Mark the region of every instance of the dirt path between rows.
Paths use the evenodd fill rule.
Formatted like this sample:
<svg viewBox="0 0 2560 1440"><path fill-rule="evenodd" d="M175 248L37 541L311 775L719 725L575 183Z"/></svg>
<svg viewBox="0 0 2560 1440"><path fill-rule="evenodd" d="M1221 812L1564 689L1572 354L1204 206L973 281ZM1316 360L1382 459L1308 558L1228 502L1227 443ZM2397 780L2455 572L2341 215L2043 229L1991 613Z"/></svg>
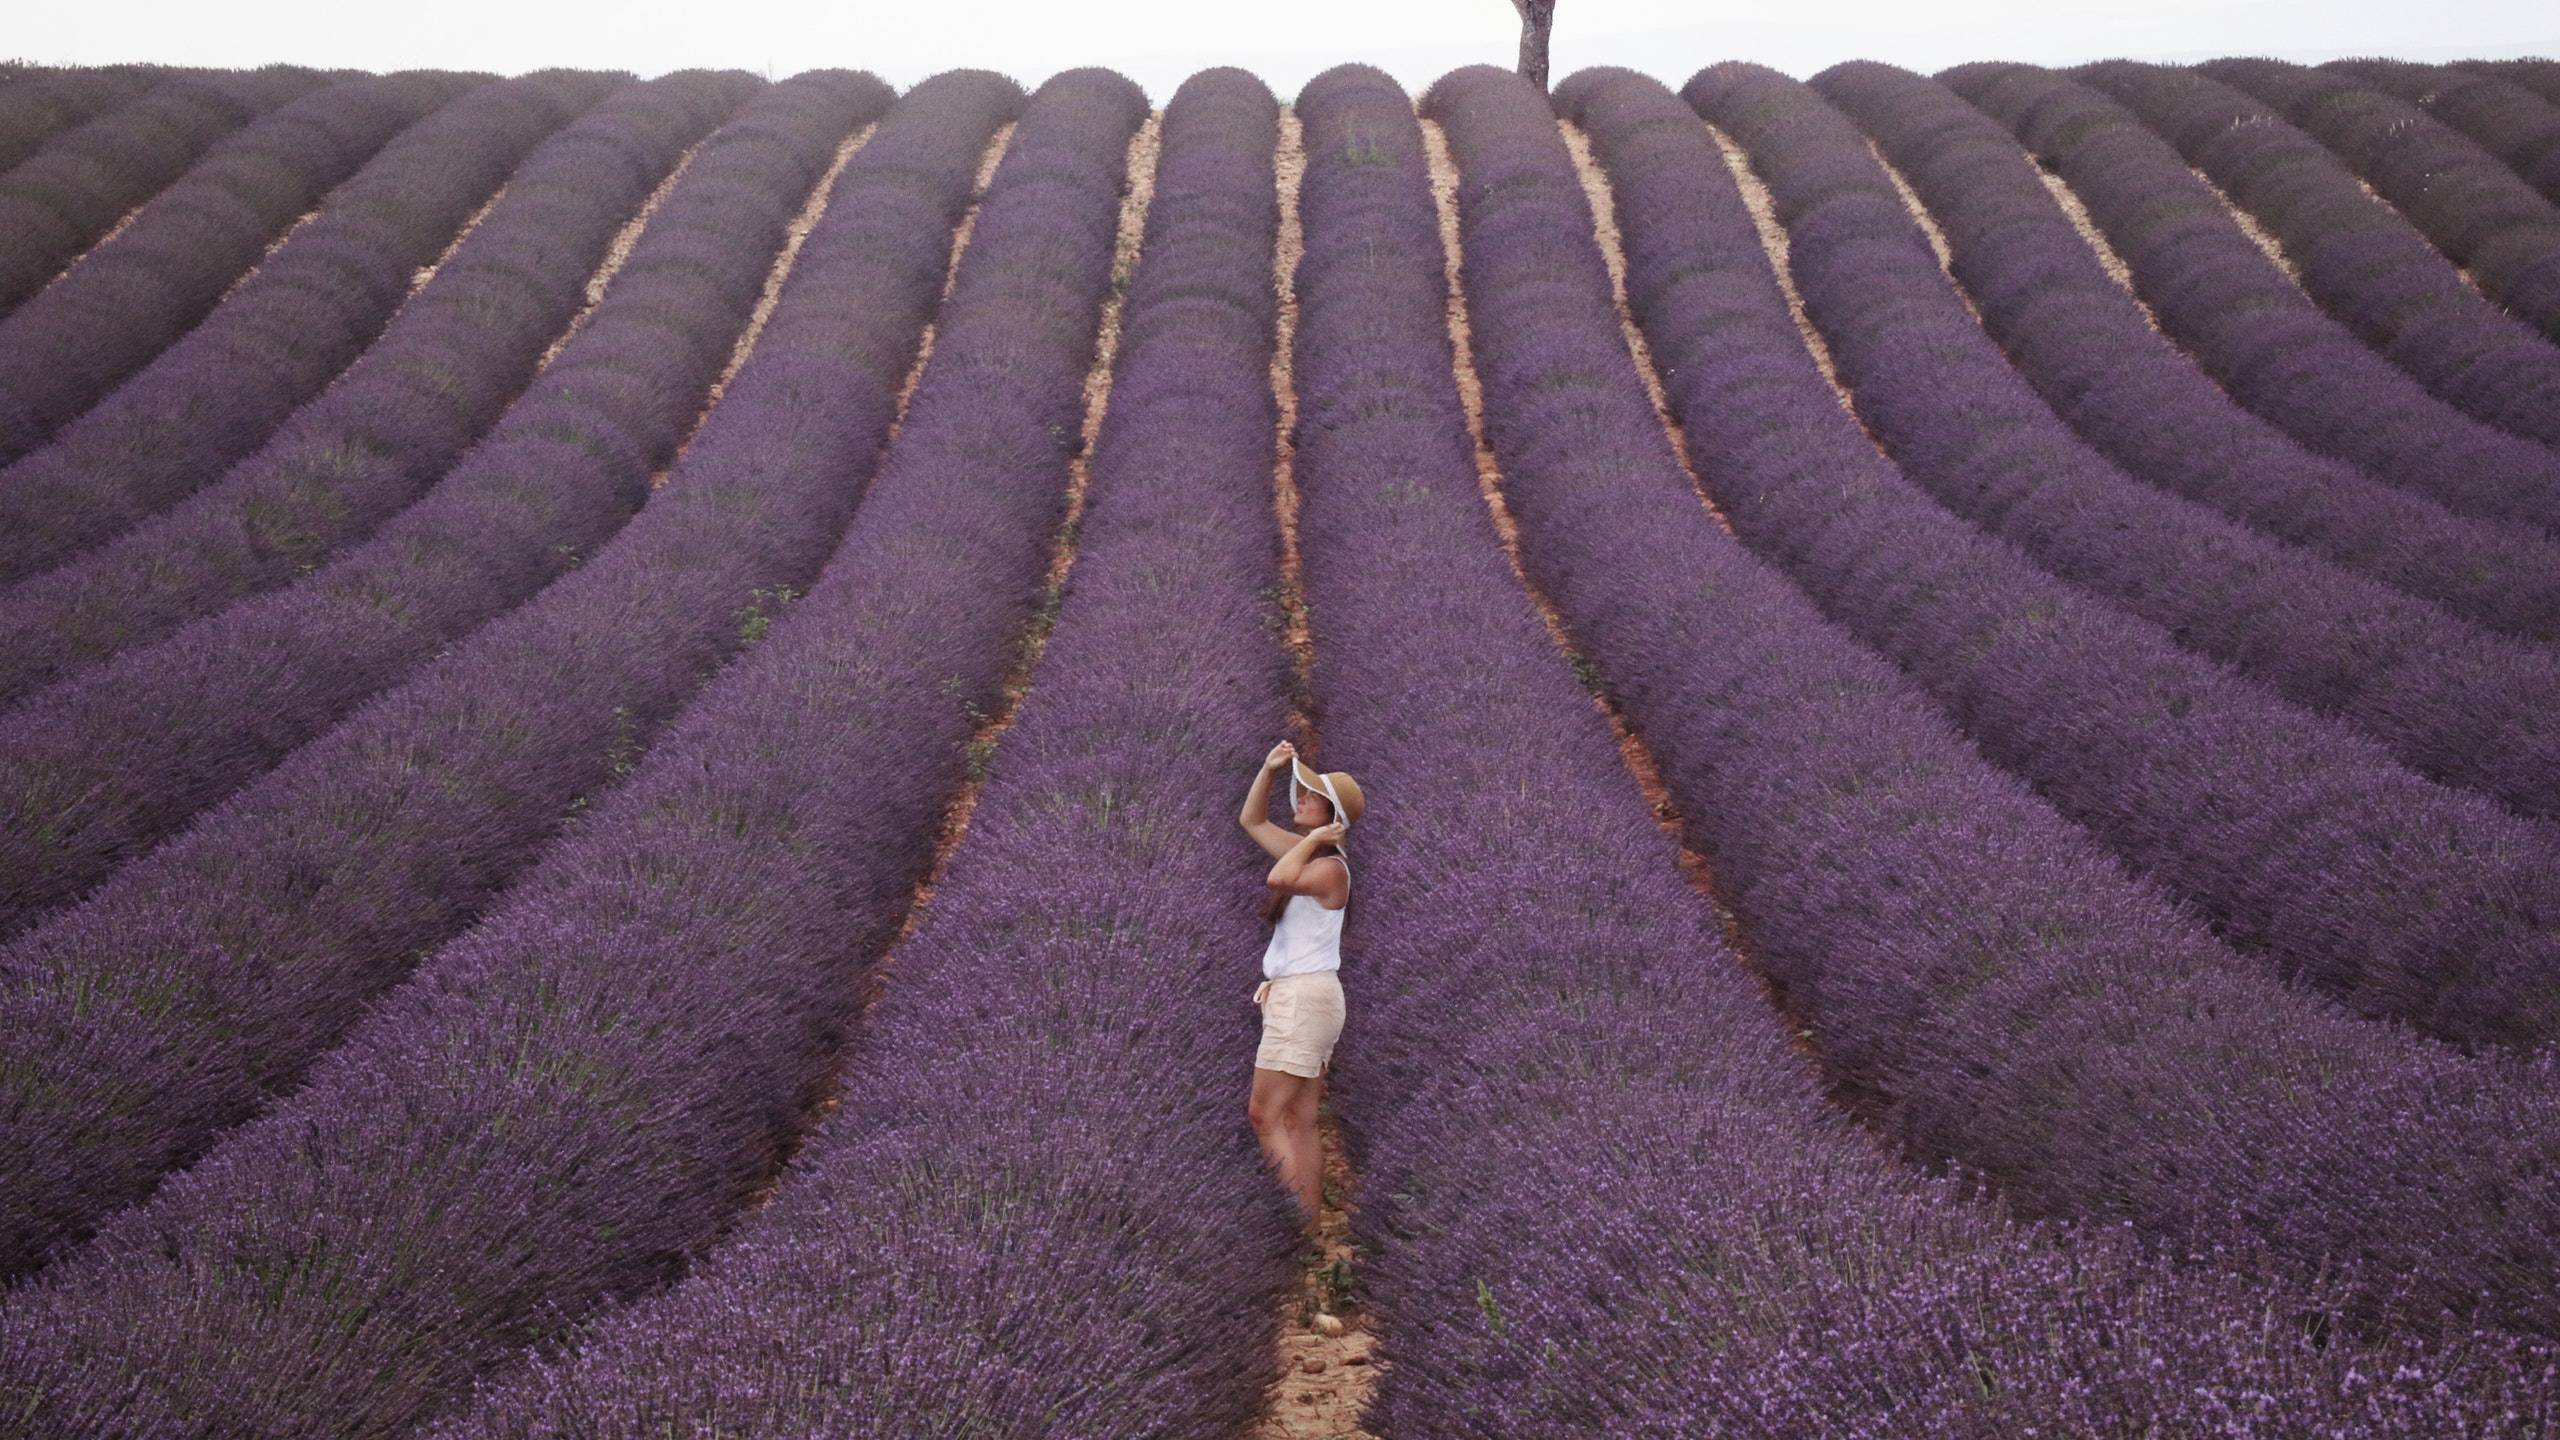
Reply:
<svg viewBox="0 0 2560 1440"><path fill-rule="evenodd" d="M648 487L653 493L666 485L675 466L680 463L728 387L748 359L779 298L806 237L826 211L842 171L875 130L876 124L863 125L841 142L828 166L787 226L784 242L772 261L758 297L721 370L707 390L703 402L665 464L652 474ZM626 247L612 261L618 266L630 251ZM635 243L641 230L632 227L627 233Z"/></svg>
<svg viewBox="0 0 2560 1440"><path fill-rule="evenodd" d="M1078 447L1068 466L1066 514L1053 543L1040 602L1017 659L1005 679L998 711L977 728L970 742L971 774L949 805L926 878L920 882L897 938L900 942L915 931L951 853L962 843L988 765L1001 734L1009 728L1030 685L1032 671L1054 626L1074 558L1090 481L1090 457L1108 407L1124 304L1137 262L1153 192L1160 147L1162 112L1153 112L1127 144L1126 184L1116 230L1111 284L1099 318L1095 351L1083 385L1085 408Z"/></svg>
<svg viewBox="0 0 2560 1440"><path fill-rule="evenodd" d="M916 338L916 353L909 363L881 447L881 464L885 464L906 425L906 414L934 351L934 334L960 274L960 257L968 253L968 242L978 226L978 209L986 200L986 190L1014 137L1014 123L1003 123L978 158L978 176L970 190L970 201L951 231L950 254L942 263L942 294L934 302L934 313ZM822 1121L842 1108L848 1051L837 1051L817 1089L817 1096L780 1147L771 1178L749 1197L741 1216L761 1208L791 1173L791 1163ZM892 951L916 929L916 916L932 894L932 880L939 879L958 840L947 809L931 858L906 902L906 912L888 946ZM866 1017L882 993L877 981L869 981L858 998L857 1017ZM975 798L978 780L963 781L963 792Z"/></svg>
<svg viewBox="0 0 2560 1440"><path fill-rule="evenodd" d="M474 211L465 219L461 226L434 260L413 272L406 299L413 299L432 280L434 276L453 256L484 220L508 194L512 181L505 181Z"/></svg>
<svg viewBox="0 0 2560 1440"><path fill-rule="evenodd" d="M698 142L684 152L639 208L617 231L585 285L583 304L537 361L536 374L547 368L584 326L614 278L636 245L639 237L691 165L702 143Z"/></svg>
<svg viewBox="0 0 2560 1440"><path fill-rule="evenodd" d="M849 1034L859 1037L896 961L898 949L921 925L936 886L963 839L999 735L1012 723L1053 622L1075 554L1077 534L1089 483L1088 456L1107 407L1126 277L1134 264L1154 186L1160 116L1152 116L1130 141L1127 153L1128 185L1122 199L1115 240L1114 285L1100 316L1095 353L1084 383L1085 408L1080 448L1069 464L1066 513L1052 543L1042 601L1005 678L997 711L977 725L968 744L970 770L946 807L930 859L915 885L898 930L862 982ZM799 1149L827 1116L840 1109L843 1071L850 1056L849 1048L839 1051L816 1091L818 1098L782 1146L770 1181L751 1195L742 1215L765 1205L783 1182ZM1016 129L1010 122L998 130L984 152L976 179L975 198L955 229L943 284L942 303L947 305L985 194ZM931 355L938 319L928 323L898 397L887 444L893 447Z"/></svg>
<svg viewBox="0 0 2560 1440"><path fill-rule="evenodd" d="M1319 1133L1323 1156L1322 1203L1312 1242L1301 1256L1298 1288L1284 1303L1280 1324L1280 1371L1263 1416L1249 1431L1249 1440L1370 1440L1359 1419L1375 1384L1371 1331L1351 1296L1357 1260L1349 1229L1356 1185L1328 1098L1320 1112ZM1298 412L1293 363L1298 308L1294 280L1304 247L1299 201L1305 166L1302 124L1293 108L1283 107L1275 163L1279 222L1272 268L1277 307L1270 380L1277 408L1273 498L1283 547L1278 597L1292 672L1288 725L1293 739L1311 759L1320 756L1312 711L1313 643L1303 584L1296 523L1301 499L1295 478L1293 437Z"/></svg>

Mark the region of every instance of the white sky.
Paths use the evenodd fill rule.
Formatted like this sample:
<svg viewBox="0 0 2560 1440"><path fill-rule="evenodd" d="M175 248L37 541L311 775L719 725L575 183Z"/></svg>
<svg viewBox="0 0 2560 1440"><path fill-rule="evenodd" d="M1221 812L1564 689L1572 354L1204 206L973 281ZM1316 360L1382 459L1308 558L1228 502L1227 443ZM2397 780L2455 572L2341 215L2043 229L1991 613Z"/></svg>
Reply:
<svg viewBox="0 0 2560 1440"><path fill-rule="evenodd" d="M699 64L781 75L828 64L868 69L902 88L940 69L976 64L1031 82L1075 64L1106 64L1133 78L1161 103L1187 74L1215 63L1255 70L1286 99L1313 73L1350 59L1379 65L1415 89L1463 63L1512 63L1519 32L1509 0L1300 0L1246 5L1229 0L911 0L620 0L613 4L526 0L16 0L0 20L0 54L45 64L138 61L232 66L277 61L382 69L429 66L513 73L556 64L653 74ZM1828 5L1676 3L1672 0L1559 0L1552 66L1557 79L1588 63L1627 64L1677 85L1706 63L1739 56L1803 77L1847 57L1883 60L1925 71L1968 60L2003 59L2062 64L2110 56L2177 61L2253 53L2313 62L2351 54L2433 59L2560 55L2560 5L2551 0L2330 0L2117 0L2076 6L2051 0L1846 0Z"/></svg>

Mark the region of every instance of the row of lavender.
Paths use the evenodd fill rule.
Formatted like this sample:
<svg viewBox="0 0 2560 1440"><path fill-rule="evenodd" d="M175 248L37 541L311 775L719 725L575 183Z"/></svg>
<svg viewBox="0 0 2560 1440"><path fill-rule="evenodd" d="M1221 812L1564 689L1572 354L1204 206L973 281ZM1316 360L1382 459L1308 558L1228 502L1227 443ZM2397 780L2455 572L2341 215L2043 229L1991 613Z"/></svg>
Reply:
<svg viewBox="0 0 2560 1440"><path fill-rule="evenodd" d="M0 238L0 314L4 314L47 283L126 214L178 177L208 146L258 116L325 83L331 77L299 67L277 67L240 74L176 78L155 86L129 106L118 107L30 153L0 160ZM14 147L0 140L0 158L14 155Z"/></svg>
<svg viewBox="0 0 2560 1440"><path fill-rule="evenodd" d="M486 78L431 71L356 78L303 95L228 135L177 181L145 204L120 233L0 321L0 462L17 462L160 353L205 315L274 240L399 133L430 113L486 87ZM23 573L14 561L4 573Z"/></svg>
<svg viewBox="0 0 2560 1440"><path fill-rule="evenodd" d="M2248 358L2225 345L2235 330L2180 330L2193 348L2182 351L2108 273L2007 130L1945 89L1887 66L1838 66L1812 83L1863 126L1930 210L1950 250L1952 271L2008 361L2080 436L2128 474L2506 634L2539 641L2560 640L2560 539L2454 512L2416 492L2396 487L2302 441L2342 422L2327 406L2354 398L2344 388L2243 386ZM2158 264L2158 251L2141 253L2135 286L2165 292L2158 315L2170 329L2215 309L2203 268ZM2428 660L2427 647L2395 642L2379 654L2339 654L2335 639L2309 647L2351 682L2401 658ZM2150 506L2245 565L2273 553L2156 502ZM2294 315L2272 329L2325 331L2324 343L2361 351L2361 343L2329 322ZM2351 584L2343 592L2400 612L2382 623L2426 632L2433 622ZM2288 594L2321 572L2300 557L2271 559ZM2234 253L2242 264L2270 269L2244 241ZM2246 652L2252 660L2280 659L2260 646ZM2239 239L2228 219L2219 221L2225 240ZM2217 217L2190 215L2181 224L2209 224Z"/></svg>
<svg viewBox="0 0 2560 1440"><path fill-rule="evenodd" d="M217 612L49 688L0 716L0 802L12 819L0 836L0 930L19 931L51 907L74 898L461 637L568 571L630 518L697 419L761 292L792 217L854 127L886 106L891 92L875 79L817 70L769 91L752 117L706 143L585 326L465 460L363 544L297 582Z"/></svg>
<svg viewBox="0 0 2560 1440"><path fill-rule="evenodd" d="M144 96L160 83L186 78L187 72L164 67L129 64L94 67L33 67L10 61L0 65L0 167L16 167L54 137Z"/></svg>
<svg viewBox="0 0 2560 1440"><path fill-rule="evenodd" d="M1742 486L1723 502L1753 545L1771 552L1832 617L1902 665L1944 704L1976 742L2149 876L2197 902L2229 940L2359 1008L2465 1043L2534 1045L2560 1034L2560 834L2481 795L2427 783L2349 725L2301 710L2178 643L2277 678L2299 698L2352 715L2418 760L2547 814L2560 742L2560 671L2540 648L2488 635L2130 480L2074 438L1970 318L1857 130L1801 82L1736 63L1700 73L1687 96L1747 150L1791 236L1791 270L1865 418L1901 468L1869 462L1855 491L1803 464L1789 483ZM2020 547L2000 545L1939 504L1942 500ZM2442 646L2439 655L2360 648Z"/></svg>
<svg viewBox="0 0 2560 1440"><path fill-rule="evenodd" d="M2504 1402L2537 1414L2539 1374L2505 1371L2506 1349L2409 1345L2398 1358L2453 1367L2456 1401L2402 1379L2371 1390L2355 1374L2390 1371L2380 1352L2315 1347L2266 1314L2263 1291L2226 1276L2183 1276L2108 1236L2022 1227L1880 1158L1825 1101L1698 897L1688 891L1607 730L1503 563L1478 490L1457 390L1422 138L1405 95L1382 74L1353 68L1321 77L1307 90L1306 258L1299 271L1300 527L1326 737L1384 796L1351 963L1356 990L1339 1097L1360 1166L1364 1289L1381 1320L1386 1365L1371 1424L1395 1435L2188 1433L2239 1425L2371 1424L2374 1433L2497 1432ZM1630 504L1625 474L1681 485L1607 313L1607 279L1545 104L1512 75L1476 70L1445 79L1423 103L1448 129L1460 163L1467 309L1482 347L1496 451L1535 521L1588 503L1588 518L1529 543L1588 565L1577 604L1611 604L1600 577L1621 545L1680 527ZM1803 602L1727 543L1704 559L1717 596L1705 624L1821 628Z"/></svg>
<svg viewBox="0 0 2560 1440"><path fill-rule="evenodd" d="M596 102L615 82L602 74L554 72L478 87L401 134L341 186L204 319L36 452L0 473L0 576L12 581L111 536L200 486L264 441L278 422L320 390L369 344L410 293L418 268L432 262L538 142Z"/></svg>
<svg viewBox="0 0 2560 1440"><path fill-rule="evenodd" d="M1279 548L1271 487L1275 102L1257 80L1234 70L1192 77L1165 107L1153 187L1063 603L951 863L911 939L901 946L842 1083L843 1105L813 1136L774 1198L672 1293L601 1323L575 1353L495 1386L439 1436L683 1433L975 1435L1213 1435L1242 1433L1273 1377L1274 1315L1291 1279L1293 1207L1264 1174L1241 1114L1260 855L1229 824L1233 795L1281 726L1287 671L1267 603Z"/></svg>
<svg viewBox="0 0 2560 1440"><path fill-rule="evenodd" d="M2259 62L2221 62L2198 70L2113 61L2077 68L2073 75L2122 103L2267 227L2298 271L2300 283L2326 309L2435 394L2464 412L2545 444L2560 443L2560 357L2543 334L2464 284L2440 252L2406 220L2368 195L2346 164L2291 123L2278 108L2224 82L2225 77L2275 85L2283 71ZM2530 517L2547 528L2560 527L2560 494L2537 488Z"/></svg>
<svg viewBox="0 0 2560 1440"><path fill-rule="evenodd" d="M11 1298L0 1318L0 1396L49 1434L124 1426L160 1436L388 1434L423 1421L488 1368L606 1302L662 1283L729 1224L765 1181L845 1038L855 971L888 940L929 857L933 822L962 778L973 716L992 701L1039 593L1041 552L1061 512L1066 450L1109 266L1124 146L1144 107L1124 81L1065 76L1032 101L974 228L923 381L884 467L811 595L793 602L485 922L437 952L285 1101ZM696 523L793 492L850 502L899 389L895 319L846 335L847 306L898 300L908 343L984 141L1020 101L1009 81L965 72L918 86L868 143L885 146L808 240L809 284L789 286L770 327L782 348L743 369L709 429L659 503L692 486ZM834 78L837 114L861 89Z"/></svg>
<svg viewBox="0 0 2560 1440"><path fill-rule="evenodd" d="M1904 469L1950 508L2016 544L2049 571L2105 596L2305 705L2352 720L2418 771L2497 796L2530 815L2560 811L2560 660L2545 647L2487 633L2401 591L2213 512L2213 501L2289 532L2292 504L2347 520L2388 574L2451 580L2519 622L2560 596L2560 545L2449 515L2299 450L2232 403L2154 330L2065 218L2007 131L1940 85L1885 66L1860 63L1830 69L1811 82L1880 145L1946 233L1954 273L1980 314L1980 327L1947 288L1883 173L1844 154L1831 178L1877 202L1822 214L1831 236L1872 244L1851 290L1844 265L1798 267L1813 315L1848 372L1861 412ZM2525 624L2531 639L2560 638L2560 632ZM2104 436L2113 467L2090 448Z"/></svg>
<svg viewBox="0 0 2560 1440"><path fill-rule="evenodd" d="M1979 1169L2028 1212L2127 1220L2176 1248L2305 1273L2349 1256L2359 1309L2427 1320L2449 1309L2541 1333L2560 1330L2559 1298L2516 1257L2552 1253L2552 1078L2513 1062L2471 1061L2277 985L2115 864L2016 779L1989 766L1907 678L1767 591L1771 578L1722 542L1660 440L1548 442L1523 403L1543 386L1592 387L1590 364L1550 360L1529 344L1487 374L1496 441L1528 530L1528 560L1655 754L1767 973L1840 1081L1913 1154ZM1700 472L1752 545L1784 563L1794 552L1763 535L1769 513L1787 503L1853 512L1902 482L1839 408L1800 340L1747 211L1706 127L1650 80L1592 71L1559 93L1606 163L1628 256L1630 297ZM1630 372L1605 384L1640 397Z"/></svg>
<svg viewBox="0 0 2560 1440"><path fill-rule="evenodd" d="M2323 246L2353 243L2367 262L2386 252L2377 241L2411 254L2406 273L2415 281L2418 259L2449 258L2464 271L2468 287L2437 259L2432 295L2399 299L2397 317L2439 312L2469 313L2484 330L2520 326L2560 340L2560 212L2500 158L2414 103L2353 76L2271 60L2233 58L2200 65L2199 72L2243 91L2290 120L2370 185L2388 207L2374 205L2322 235ZM2481 80L2476 88L2497 87L2495 111L2475 117L2498 134L2525 129L2538 119L2547 138L2553 131L2553 105L2500 81ZM2545 383L2533 392L2546 406L2560 395ZM2540 378L2560 372L2560 363L2545 363ZM2348 242L2348 230L2369 232Z"/></svg>
<svg viewBox="0 0 2560 1440"><path fill-rule="evenodd" d="M2478 630L2435 608L2135 479L2144 472L2110 465L2049 408L2099 407L2096 429L2133 440L2143 454L2215 456L2184 491L2210 495L2239 456L2217 453L2221 421L2241 414L2143 321L2040 186L2008 133L1941 85L1865 61L1823 71L1811 84L1863 125L1953 237L1953 268L1969 294L1992 301L1978 326L1948 287L1888 180L1835 118L1765 164L1784 206L1818 163L1826 182L1867 199L1804 221L1824 242L1801 250L1796 276L1870 426L1906 472L1948 507L2029 552L2035 561L2309 707L2347 717L2424 775L2494 794L2530 816L2560 813L2560 655ZM2041 398L1998 346L2017 354L2108 356L2113 367L2144 359L2143 384L2069 384L2047 372ZM2560 548L2534 545L2545 585L2560 581ZM2462 547L2426 556L2435 572L2468 569ZM2071 294L2099 313L2097 325L2072 324ZM2050 330L2019 334L2012 322L2027 307ZM2044 283L2081 265L2079 293Z"/></svg>
<svg viewBox="0 0 2560 1440"><path fill-rule="evenodd" d="M2510 178L2482 172L2473 182L2486 191L2496 227L2512 218L2532 224L2535 215L2509 187L2519 178L2549 200L2560 203L2560 104L2497 72L2392 60L2342 60L2320 67L2422 107L2431 119L2453 129L2512 169ZM2452 210L2438 210L2434 197L2406 186L2406 162L2421 157L2442 158L2468 167L2473 162L2437 132L2413 137L2414 154L2401 154L2388 133L2371 138L2382 146L2376 157L2391 156L2395 169L2394 186L2413 203L2403 206L2423 225L2449 224L2455 233L2477 233L2478 220ZM2393 118L2408 120L2405 110Z"/></svg>
<svg viewBox="0 0 2560 1440"><path fill-rule="evenodd" d="M525 865L584 796L607 784L752 628L741 620L810 578L842 529L901 375L938 289L948 233L972 175L985 128L936 118L939 89L906 122L924 133L845 167L832 205L848 206L798 265L755 355L667 485L597 556L315 741L191 829L120 873L87 903L0 953L10 1103L0 1111L0 1142L40 1158L0 1180L0 1256L16 1271L148 1187L294 1079L424 952L465 923ZM870 81L821 72L769 90L707 144L631 260L640 278L737 235L732 268L745 280L765 269L761 249L848 128L880 101ZM791 358L820 346L870 388L812 415L793 414L787 399L809 388ZM643 277L613 290L586 333L645 334L665 293Z"/></svg>
<svg viewBox="0 0 2560 1440"><path fill-rule="evenodd" d="M2131 281L2164 330L2234 398L2309 448L2327 453L2385 482L2486 521L2547 529L2560 521L2560 455L2448 404L2333 318L2237 227L2222 200L2173 147L2114 99L2081 81L2028 66L1987 63L1954 67L1937 77L2011 129L2031 153L2067 183L2129 268Z"/></svg>
<svg viewBox="0 0 2560 1440"><path fill-rule="evenodd" d="M580 307L613 239L690 147L761 84L744 75L690 72L625 87L547 141L514 173L500 197L362 356L253 454L216 481L184 468L194 493L172 510L0 594L0 702L6 702L253 593L285 584L371 531L450 467L520 392ZM54 533L104 534L132 514L111 495L81 507L79 523L54 525Z"/></svg>

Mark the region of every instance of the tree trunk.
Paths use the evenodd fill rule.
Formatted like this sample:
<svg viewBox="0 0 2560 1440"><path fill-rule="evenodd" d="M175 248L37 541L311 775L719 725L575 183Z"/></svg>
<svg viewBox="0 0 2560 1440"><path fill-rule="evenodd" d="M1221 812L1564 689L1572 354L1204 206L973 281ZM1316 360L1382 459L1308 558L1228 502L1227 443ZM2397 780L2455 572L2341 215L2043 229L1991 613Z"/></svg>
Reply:
<svg viewBox="0 0 2560 1440"><path fill-rule="evenodd" d="M1519 73L1544 93L1548 90L1549 42L1555 0L1512 0L1522 19L1518 64Z"/></svg>

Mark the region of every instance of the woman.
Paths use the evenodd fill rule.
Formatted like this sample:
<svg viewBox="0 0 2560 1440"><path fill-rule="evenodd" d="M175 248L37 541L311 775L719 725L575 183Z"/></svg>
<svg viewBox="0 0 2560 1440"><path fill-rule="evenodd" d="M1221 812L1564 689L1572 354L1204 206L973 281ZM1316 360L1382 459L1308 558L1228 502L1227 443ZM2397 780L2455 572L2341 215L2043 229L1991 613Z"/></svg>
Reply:
<svg viewBox="0 0 2560 1440"><path fill-rule="evenodd" d="M1247 1114L1264 1150L1312 1226L1320 1205L1321 1154L1315 1128L1324 1075L1346 1013L1339 977L1341 926L1349 895L1349 875L1340 840L1362 811L1362 794L1348 772L1317 773L1298 760L1293 745L1285 740L1270 751L1250 786L1238 822L1275 860L1266 878L1271 893L1264 915L1276 924L1263 958L1264 979L1253 995L1263 1019ZM1267 819L1271 777L1282 765L1291 766L1292 819L1306 834L1286 829Z"/></svg>

